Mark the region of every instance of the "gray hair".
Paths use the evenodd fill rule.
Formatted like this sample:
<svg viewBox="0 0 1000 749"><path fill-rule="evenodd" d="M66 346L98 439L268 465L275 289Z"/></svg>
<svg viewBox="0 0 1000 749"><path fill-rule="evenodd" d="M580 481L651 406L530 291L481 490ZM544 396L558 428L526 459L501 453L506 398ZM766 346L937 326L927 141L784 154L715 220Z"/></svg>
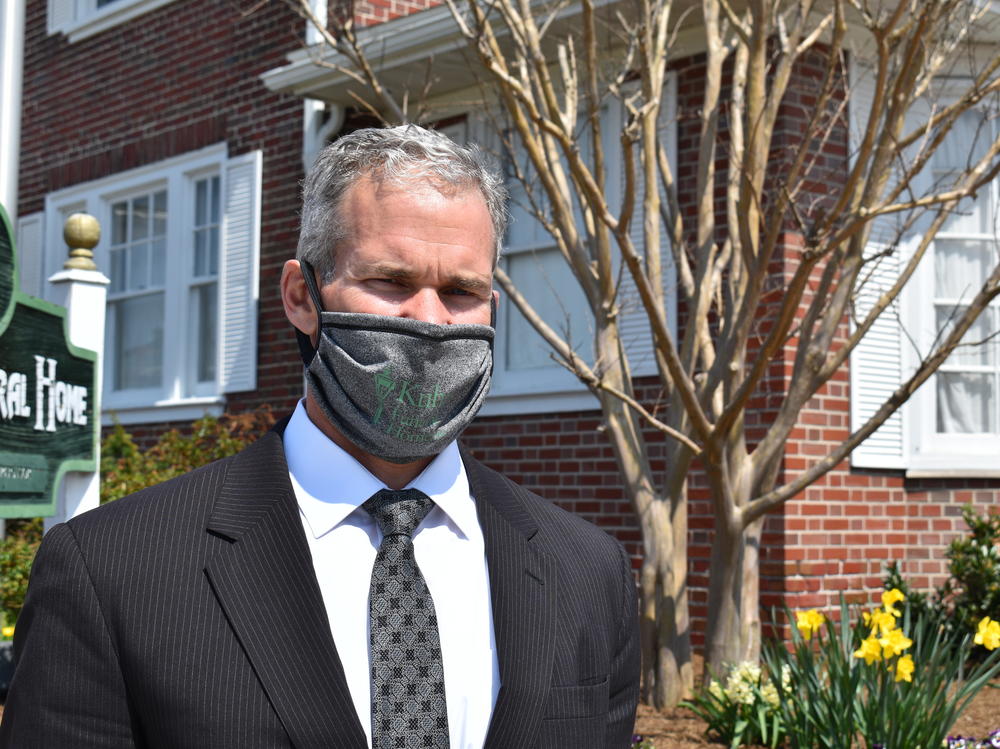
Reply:
<svg viewBox="0 0 1000 749"><path fill-rule="evenodd" d="M374 128L360 129L341 138L321 151L304 182L300 233L296 257L309 262L326 282L333 276L335 246L347 236L348 228L340 212L346 191L361 178L369 177L380 182L404 182L410 179L425 179L439 187L478 189L485 201L492 222L494 247L493 266L498 261L508 219L506 188L491 159L476 145L459 146L444 134L415 125L411 124L386 129Z"/></svg>

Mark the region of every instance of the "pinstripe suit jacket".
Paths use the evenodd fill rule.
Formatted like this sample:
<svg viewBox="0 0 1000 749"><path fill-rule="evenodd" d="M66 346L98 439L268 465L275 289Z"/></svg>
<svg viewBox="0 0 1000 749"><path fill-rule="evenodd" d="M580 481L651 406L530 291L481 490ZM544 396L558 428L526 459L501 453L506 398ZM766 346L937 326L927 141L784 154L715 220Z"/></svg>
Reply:
<svg viewBox="0 0 1000 749"><path fill-rule="evenodd" d="M82 747L361 748L366 746L332 638L287 470L279 431L270 433L242 453L95 510L50 530L38 552L25 606L15 633L16 670L0 731L1 747L60 749ZM628 747L637 697L638 659L635 589L625 553L608 535L517 486L463 453L485 540L502 685L485 744L492 749L538 747Z"/></svg>

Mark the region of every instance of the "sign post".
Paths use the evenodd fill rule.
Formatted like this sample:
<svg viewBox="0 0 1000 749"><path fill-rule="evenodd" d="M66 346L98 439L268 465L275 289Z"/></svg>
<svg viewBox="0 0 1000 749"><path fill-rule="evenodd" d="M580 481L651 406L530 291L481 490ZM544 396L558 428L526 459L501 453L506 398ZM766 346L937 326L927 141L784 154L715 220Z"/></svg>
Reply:
<svg viewBox="0 0 1000 749"><path fill-rule="evenodd" d="M18 289L13 233L6 213L0 205L0 518L45 516L55 523L98 504L100 350L103 346L104 296L108 281L86 256L99 237L95 219L71 217L67 223L67 241L75 241L66 269L51 278L66 308L29 296ZM73 218L90 233L71 226Z"/></svg>

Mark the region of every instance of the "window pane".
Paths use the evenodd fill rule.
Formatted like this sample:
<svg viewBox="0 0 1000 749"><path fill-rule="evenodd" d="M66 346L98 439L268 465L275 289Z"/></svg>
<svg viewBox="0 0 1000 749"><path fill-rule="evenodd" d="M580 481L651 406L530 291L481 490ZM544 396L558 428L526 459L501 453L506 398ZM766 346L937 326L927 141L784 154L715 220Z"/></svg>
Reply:
<svg viewBox="0 0 1000 749"><path fill-rule="evenodd" d="M208 187L205 180L198 180L195 186L196 190L195 195L195 222L196 226L201 226L208 222L208 212L207 200Z"/></svg>
<svg viewBox="0 0 1000 749"><path fill-rule="evenodd" d="M196 358L197 362L196 371L198 382L209 382L215 380L216 372L217 293L217 283L208 283L193 289L193 302L192 307L198 311L197 330Z"/></svg>
<svg viewBox="0 0 1000 749"><path fill-rule="evenodd" d="M115 249L110 252L110 261L111 265L110 272L110 290L112 293L124 290L125 286L125 265L126 251L123 249Z"/></svg>
<svg viewBox="0 0 1000 749"><path fill-rule="evenodd" d="M209 261L208 274L213 277L218 275L219 241L219 228L217 224L210 230L209 237L208 257Z"/></svg>
<svg viewBox="0 0 1000 749"><path fill-rule="evenodd" d="M207 230L199 229L194 232L194 259L193 275L197 278L205 275L208 263L208 250L207 245L209 238L207 234Z"/></svg>
<svg viewBox="0 0 1000 749"><path fill-rule="evenodd" d="M154 293L115 302L113 306L116 328L114 389L121 390L155 387L160 387L162 382L163 332L163 293Z"/></svg>
<svg viewBox="0 0 1000 749"><path fill-rule="evenodd" d="M937 432L942 433L989 433L997 431L994 414L994 405L995 376L990 374L942 373L938 372L937 377Z"/></svg>
<svg viewBox="0 0 1000 749"><path fill-rule="evenodd" d="M149 234L149 224L150 216L148 196L143 196L132 199L132 241L148 238Z"/></svg>
<svg viewBox="0 0 1000 749"><path fill-rule="evenodd" d="M992 325L993 311L988 309L983 311L963 338L963 343L952 354L947 361L949 366L990 366L993 362L993 353L998 343L994 339L987 340L995 329ZM945 337L955 321L963 314L966 308L948 306L937 306L935 310L937 326L936 330L941 331L941 340Z"/></svg>
<svg viewBox="0 0 1000 749"><path fill-rule="evenodd" d="M221 218L220 207L220 178L217 176L211 178L211 204L210 219L212 223L218 224Z"/></svg>
<svg viewBox="0 0 1000 749"><path fill-rule="evenodd" d="M111 243L114 245L124 244L127 240L128 210L128 203L123 201L113 204L112 209L112 230Z"/></svg>
<svg viewBox="0 0 1000 749"><path fill-rule="evenodd" d="M220 177L215 176L196 181L195 200L195 226L193 264L193 276L198 279L217 275L218 259L218 235L220 219Z"/></svg>
<svg viewBox="0 0 1000 749"><path fill-rule="evenodd" d="M507 257L508 273L521 292L533 305L543 319L566 339L585 359L590 359L592 329L590 316L584 295L557 249L520 253ZM510 371L554 366L549 347L513 305L508 305L507 329L506 366Z"/></svg>
<svg viewBox="0 0 1000 749"><path fill-rule="evenodd" d="M152 241L151 250L151 285L155 287L161 287L165 285L166 265L166 240L163 236Z"/></svg>
<svg viewBox="0 0 1000 749"><path fill-rule="evenodd" d="M954 182L956 175L968 169L984 156L992 141L993 124L980 112L974 110L963 113L932 156L932 163L937 189L949 189ZM940 230L945 233L976 234L989 232L992 224L990 190L981 190L977 197L962 200Z"/></svg>
<svg viewBox="0 0 1000 749"><path fill-rule="evenodd" d="M977 293L992 267L990 243L972 240L950 240L938 239L935 243L935 296L956 300L969 300Z"/></svg>
<svg viewBox="0 0 1000 749"><path fill-rule="evenodd" d="M166 232L167 206L167 196L166 191L160 191L154 194L154 211L153 232L154 236L159 237L165 236Z"/></svg>
<svg viewBox="0 0 1000 749"><path fill-rule="evenodd" d="M940 232L946 234L982 234L989 233L992 221L991 210L991 202L988 196L988 189L984 189L976 198L971 198L962 199L945 221Z"/></svg>
<svg viewBox="0 0 1000 749"><path fill-rule="evenodd" d="M140 243L129 248L128 279L128 288L131 290L141 290L148 287L149 270L148 253L148 243Z"/></svg>

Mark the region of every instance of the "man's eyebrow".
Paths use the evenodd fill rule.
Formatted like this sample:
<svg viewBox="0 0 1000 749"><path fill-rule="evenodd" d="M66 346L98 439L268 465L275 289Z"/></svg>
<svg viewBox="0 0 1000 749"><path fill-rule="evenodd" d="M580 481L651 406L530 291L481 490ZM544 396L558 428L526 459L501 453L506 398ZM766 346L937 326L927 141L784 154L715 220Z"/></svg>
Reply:
<svg viewBox="0 0 1000 749"><path fill-rule="evenodd" d="M492 289L492 285L489 279L484 279L477 274L469 274L458 272L454 272L447 278L449 286L476 293L488 294ZM375 263L368 267L367 272L373 275L404 281L412 280L416 275L411 269L393 264Z"/></svg>

